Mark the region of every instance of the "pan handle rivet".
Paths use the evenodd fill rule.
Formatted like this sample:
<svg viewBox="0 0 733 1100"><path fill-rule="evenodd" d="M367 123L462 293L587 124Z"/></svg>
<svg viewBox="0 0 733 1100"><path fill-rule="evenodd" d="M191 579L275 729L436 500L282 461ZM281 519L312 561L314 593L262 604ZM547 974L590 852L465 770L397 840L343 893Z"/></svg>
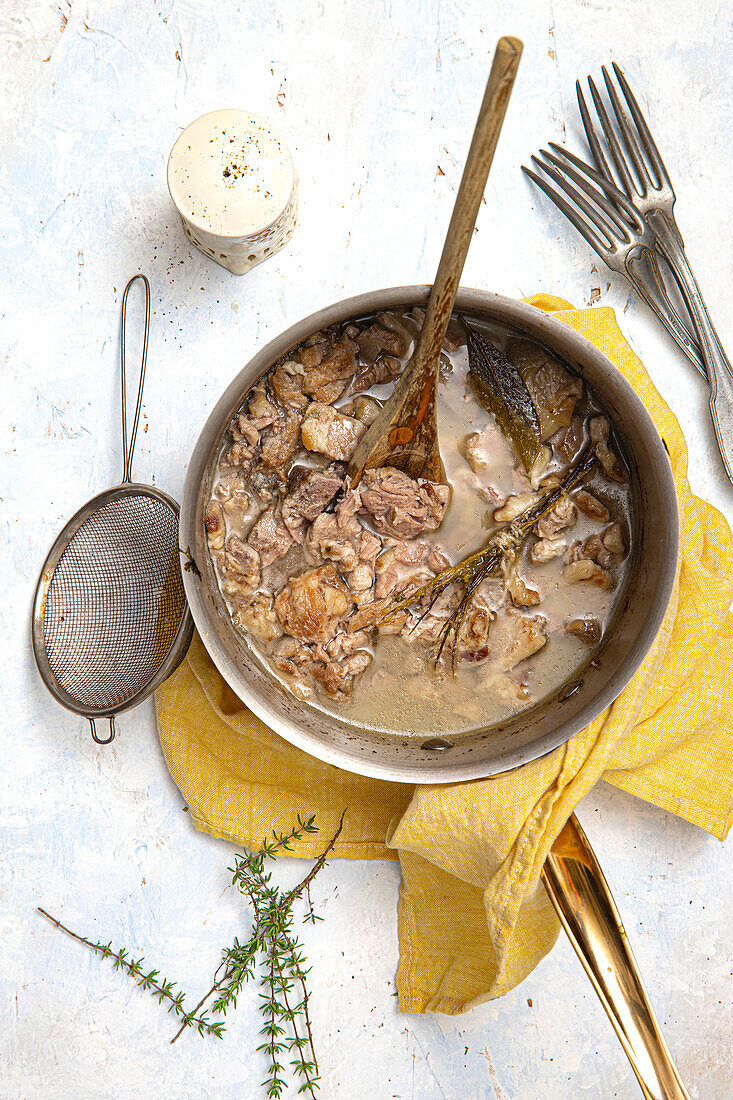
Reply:
<svg viewBox="0 0 733 1100"><path fill-rule="evenodd" d="M569 682L560 692L558 696L559 701L564 702L577 692L584 682L582 679Z"/></svg>
<svg viewBox="0 0 733 1100"><path fill-rule="evenodd" d="M442 752L453 747L453 743L447 740L439 738L435 738L424 742L421 746L422 749L426 750Z"/></svg>

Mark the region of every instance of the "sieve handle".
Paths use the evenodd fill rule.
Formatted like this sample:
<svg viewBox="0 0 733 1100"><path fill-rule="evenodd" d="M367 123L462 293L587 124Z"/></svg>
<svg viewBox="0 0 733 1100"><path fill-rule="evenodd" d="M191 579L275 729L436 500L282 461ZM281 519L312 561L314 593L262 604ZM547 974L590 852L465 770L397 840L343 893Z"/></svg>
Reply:
<svg viewBox="0 0 733 1100"><path fill-rule="evenodd" d="M106 745L110 743L114 740L116 732L115 727L115 720L113 715L109 719L109 736L105 739L99 737L96 732L95 720L92 718L87 719L90 723L92 739L99 745Z"/></svg>
<svg viewBox="0 0 733 1100"><path fill-rule="evenodd" d="M150 285L146 276L140 272L131 278L124 289L121 308L120 365L121 387L123 457L124 463L122 485L132 481L131 469L141 409L148 345L150 318ZM126 371L126 316L127 300L130 289L137 279L142 279L145 290L145 310L143 344L137 398L134 417L128 450L127 425Z"/></svg>

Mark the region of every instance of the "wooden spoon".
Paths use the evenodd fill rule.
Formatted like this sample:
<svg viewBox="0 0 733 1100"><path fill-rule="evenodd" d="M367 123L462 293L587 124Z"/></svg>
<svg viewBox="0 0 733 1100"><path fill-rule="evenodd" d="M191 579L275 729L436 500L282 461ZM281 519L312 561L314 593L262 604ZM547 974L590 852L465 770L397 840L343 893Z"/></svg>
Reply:
<svg viewBox="0 0 733 1100"><path fill-rule="evenodd" d="M440 481L443 476L437 432L437 385L440 354L483 194L523 49L521 41L512 37L502 37L498 42L435 280L429 298L426 315L413 355L385 405L360 442L349 464L347 475L352 486L358 482L364 470L388 465L402 470L411 477Z"/></svg>

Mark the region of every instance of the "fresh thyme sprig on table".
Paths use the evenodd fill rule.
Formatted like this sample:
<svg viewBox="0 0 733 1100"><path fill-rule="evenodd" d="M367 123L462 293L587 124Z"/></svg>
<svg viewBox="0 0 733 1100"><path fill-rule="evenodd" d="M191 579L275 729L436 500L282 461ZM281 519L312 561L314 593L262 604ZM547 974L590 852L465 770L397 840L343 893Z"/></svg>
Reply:
<svg viewBox="0 0 733 1100"><path fill-rule="evenodd" d="M260 1033L264 1041L257 1049L267 1055L268 1073L263 1085L270 1100L278 1100L286 1086L281 1055L290 1054L289 1065L294 1076L301 1081L298 1091L314 1098L320 1080L311 1027L306 979L309 972L298 939L293 933L293 903L306 894L308 909L303 920L309 924L321 919L314 913L309 886L323 867L342 830L345 810L333 837L304 879L290 891L282 892L271 883L271 873L265 871L265 860L274 860L280 851L292 852L292 844L306 834L318 832L314 816L305 821L298 815L296 827L286 834L273 833L273 839L264 841L260 851L237 854L230 870L233 884L246 897L253 909L253 928L245 944L236 939L224 952L210 989L190 1012L186 1012L184 992L173 993L176 983L161 979L157 970L143 971L143 958L134 961L125 947L114 951L111 944L96 943L72 931L42 908L37 910L57 927L102 956L114 960L114 966L134 978L137 984L151 993L182 1021L172 1043L188 1028L221 1038L225 1029L224 1021L213 1021L201 1008L216 994L210 1009L211 1015L226 1015L228 1008L235 1008L242 987L254 977L259 961L262 991L260 1007L265 1020Z"/></svg>

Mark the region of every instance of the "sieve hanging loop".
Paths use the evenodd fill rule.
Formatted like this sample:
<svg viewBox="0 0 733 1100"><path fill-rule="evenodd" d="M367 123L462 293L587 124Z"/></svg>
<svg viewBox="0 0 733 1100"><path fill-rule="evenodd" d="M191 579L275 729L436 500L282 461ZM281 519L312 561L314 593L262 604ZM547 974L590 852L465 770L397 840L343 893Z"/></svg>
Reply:
<svg viewBox="0 0 733 1100"><path fill-rule="evenodd" d="M150 285L146 276L141 273L131 277L124 290L121 307L120 368L122 417L123 471L122 484L129 484L132 480L132 463L138 427L141 411L148 345L150 320ZM128 451L127 422L126 374L126 315L128 294L133 284L137 279L141 279L144 285L145 299L145 309L143 341L137 398Z"/></svg>
<svg viewBox="0 0 733 1100"><path fill-rule="evenodd" d="M115 738L116 733L114 716L110 716L109 721L109 736L105 740L97 735L96 730L95 719L90 717L88 720L90 724L92 737L95 742L100 745L106 745L112 742Z"/></svg>

